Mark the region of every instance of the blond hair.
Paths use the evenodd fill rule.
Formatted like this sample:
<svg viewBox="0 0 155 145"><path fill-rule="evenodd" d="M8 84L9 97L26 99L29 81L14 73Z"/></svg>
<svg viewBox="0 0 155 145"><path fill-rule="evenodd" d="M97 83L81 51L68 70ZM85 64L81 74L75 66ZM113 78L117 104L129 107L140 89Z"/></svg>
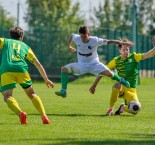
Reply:
<svg viewBox="0 0 155 145"><path fill-rule="evenodd" d="M118 37L118 39L121 43L124 42L129 42L130 40L125 36L123 37ZM119 50L122 46L122 44L118 44Z"/></svg>
<svg viewBox="0 0 155 145"><path fill-rule="evenodd" d="M118 37L118 39L122 42L129 42L130 40L125 36L123 37Z"/></svg>

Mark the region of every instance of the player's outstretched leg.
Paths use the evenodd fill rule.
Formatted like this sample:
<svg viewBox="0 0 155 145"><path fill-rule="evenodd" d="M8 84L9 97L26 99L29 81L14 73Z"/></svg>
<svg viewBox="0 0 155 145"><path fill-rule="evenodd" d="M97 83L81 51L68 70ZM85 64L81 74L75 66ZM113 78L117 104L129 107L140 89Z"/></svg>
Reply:
<svg viewBox="0 0 155 145"><path fill-rule="evenodd" d="M130 83L123 78L118 75L115 73L114 73L113 77L110 79L115 80L119 82L123 85L127 87L128 88L130 88Z"/></svg>
<svg viewBox="0 0 155 145"><path fill-rule="evenodd" d="M128 88L130 88L130 83L124 79L125 78L120 77L120 83L127 87Z"/></svg>

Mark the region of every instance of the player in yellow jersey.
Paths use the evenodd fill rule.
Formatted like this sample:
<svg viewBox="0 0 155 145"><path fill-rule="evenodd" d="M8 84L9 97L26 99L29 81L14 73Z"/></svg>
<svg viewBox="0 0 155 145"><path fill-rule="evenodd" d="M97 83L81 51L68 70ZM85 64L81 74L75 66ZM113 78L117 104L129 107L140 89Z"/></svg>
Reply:
<svg viewBox="0 0 155 145"><path fill-rule="evenodd" d="M109 62L107 66L111 69L116 69L118 73L118 75L126 79L130 84L130 88L128 88L123 85L119 83L115 83L112 89L111 97L110 102L110 107L107 113L107 115L112 115L114 111L114 106L118 98L122 98L125 100L125 104L123 103L115 113L115 115L119 115L125 111L129 113L136 114L140 111L141 105L139 101L137 96L137 92L138 76L138 63L142 60L144 60L153 57L155 54L155 38L154 36L153 41L154 48L149 51L145 53L130 53L129 47L125 45L121 45L117 46L119 47L120 56L116 57ZM95 89L98 83L102 76L98 76L94 82L90 89L90 93L94 94L95 93ZM125 38L121 38L122 42L126 42L129 41L129 40Z"/></svg>
<svg viewBox="0 0 155 145"><path fill-rule="evenodd" d="M0 38L0 48L2 55L1 65L0 74L0 84L1 82L0 89L1 92L4 97L4 100L7 104L10 109L17 115L18 115L20 120L21 124L28 124L27 119L27 114L19 107L18 103L13 96L13 91L15 87L16 89L16 83L19 83L20 85L24 90L27 95L31 100L34 106L38 111L41 115L43 124L50 124L50 121L46 115L44 107L40 98L34 91L32 86L32 82L30 76L28 72L28 66L25 60L26 59L33 63L43 78L47 87L52 87L53 89L54 85L53 82L49 80L43 67L38 60L33 52L30 47L23 42L22 42L24 34L24 31L19 27L12 27L10 30L10 35L11 39L4 38Z"/></svg>

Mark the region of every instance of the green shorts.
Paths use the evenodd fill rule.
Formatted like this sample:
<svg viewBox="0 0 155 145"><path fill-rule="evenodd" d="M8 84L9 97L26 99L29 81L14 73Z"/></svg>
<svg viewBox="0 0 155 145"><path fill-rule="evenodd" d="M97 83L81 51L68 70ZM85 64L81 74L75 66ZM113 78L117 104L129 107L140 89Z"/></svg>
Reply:
<svg viewBox="0 0 155 145"><path fill-rule="evenodd" d="M32 81L30 77L29 73L23 73L11 72L7 72L1 75L1 79L0 82L1 82L0 86L0 90L1 92L7 90L11 89L16 88L16 83L20 84L22 88L27 88L27 87L32 85Z"/></svg>

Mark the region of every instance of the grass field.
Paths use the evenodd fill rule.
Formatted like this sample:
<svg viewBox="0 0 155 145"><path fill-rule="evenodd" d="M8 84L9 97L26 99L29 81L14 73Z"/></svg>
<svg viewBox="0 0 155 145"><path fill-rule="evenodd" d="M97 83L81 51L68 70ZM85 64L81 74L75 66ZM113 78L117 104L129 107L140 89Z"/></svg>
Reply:
<svg viewBox="0 0 155 145"><path fill-rule="evenodd" d="M88 92L89 88L91 84L95 79L93 76L88 78L82 78L73 82L69 83L68 88L68 97L64 99L59 97L54 94L54 90L55 91L60 89L60 84L56 83L54 89L49 89L42 83L34 83L33 87L42 100L46 109L47 114L52 121L52 124L48 125L43 125L40 117L30 101L19 86L14 90L14 95L23 110L27 112L29 125L21 125L17 116L7 108L6 104L3 101L2 94L0 100L0 110L1 114L0 125L0 145L46 145L103 145L101 144L110 145L155 145L155 79L151 78L145 79L146 78L141 79L141 84L138 88L138 95L142 105L142 108L139 114L134 116L126 113L120 116L104 116L109 106L109 101L112 83L115 83L109 79L102 79L98 86L95 94L93 95ZM119 99L116 105L116 110L120 104L123 100Z"/></svg>

